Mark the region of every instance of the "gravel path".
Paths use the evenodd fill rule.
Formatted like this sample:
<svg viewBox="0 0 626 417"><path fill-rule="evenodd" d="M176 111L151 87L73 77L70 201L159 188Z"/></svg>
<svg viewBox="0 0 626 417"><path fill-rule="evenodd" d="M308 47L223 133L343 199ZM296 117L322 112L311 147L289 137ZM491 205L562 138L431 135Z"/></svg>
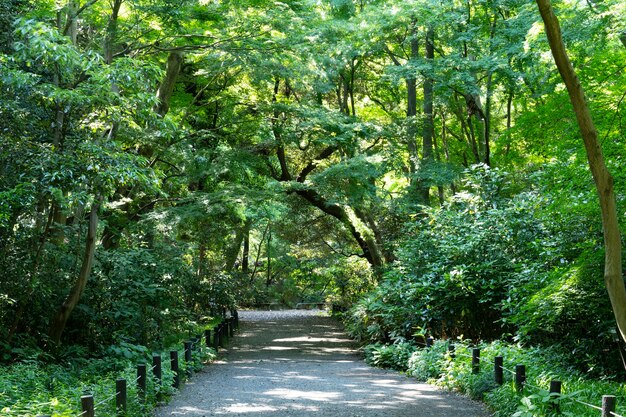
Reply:
<svg viewBox="0 0 626 417"><path fill-rule="evenodd" d="M430 385L420 383L394 372L369 367L357 355L353 344L342 331L340 325L331 318L322 316L319 311L289 310L285 311L240 311L240 330L228 348L220 351L220 359L192 378L167 406L157 410L156 417L177 416L234 416L273 417L322 416L377 417L390 416L409 417L487 417L488 413L481 404L448 392L441 391Z"/></svg>

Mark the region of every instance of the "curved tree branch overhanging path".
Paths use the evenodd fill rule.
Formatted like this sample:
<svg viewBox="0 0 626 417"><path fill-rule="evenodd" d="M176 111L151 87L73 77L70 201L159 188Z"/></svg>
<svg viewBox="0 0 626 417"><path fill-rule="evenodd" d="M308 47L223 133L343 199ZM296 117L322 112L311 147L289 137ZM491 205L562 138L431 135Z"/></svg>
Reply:
<svg viewBox="0 0 626 417"><path fill-rule="evenodd" d="M480 404L458 395L441 391L430 385L421 383L395 372L369 367L358 356L354 345L334 319L326 317L315 311L288 310L271 312L241 312L242 327L239 334L217 362L209 366L182 389L167 406L157 410L156 417L179 416L334 416L481 417L489 414Z"/></svg>

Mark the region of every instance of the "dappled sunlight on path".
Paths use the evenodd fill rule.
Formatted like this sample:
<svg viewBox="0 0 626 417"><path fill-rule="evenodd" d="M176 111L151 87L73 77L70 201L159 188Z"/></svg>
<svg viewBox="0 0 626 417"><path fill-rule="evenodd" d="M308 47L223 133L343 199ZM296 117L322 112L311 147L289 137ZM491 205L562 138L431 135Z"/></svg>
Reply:
<svg viewBox="0 0 626 417"><path fill-rule="evenodd" d="M191 381L171 403L157 412L157 417L174 416L364 416L423 416L477 417L489 415L480 405L465 398L441 391L427 384L421 384L397 373L369 367L358 357L354 345L333 319L309 312L287 312L278 312L246 312L241 313L242 328L231 346L220 354L220 359Z"/></svg>

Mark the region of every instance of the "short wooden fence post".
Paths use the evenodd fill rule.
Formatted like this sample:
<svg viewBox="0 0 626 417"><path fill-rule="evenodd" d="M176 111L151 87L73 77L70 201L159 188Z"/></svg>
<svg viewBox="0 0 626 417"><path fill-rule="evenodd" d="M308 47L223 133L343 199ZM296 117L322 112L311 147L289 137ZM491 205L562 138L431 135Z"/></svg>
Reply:
<svg viewBox="0 0 626 417"><path fill-rule="evenodd" d="M192 372L192 369L191 365L192 361L192 349L193 343L190 341L186 341L188 342L184 342L184 357L186 365L187 376L191 376Z"/></svg>
<svg viewBox="0 0 626 417"><path fill-rule="evenodd" d="M137 393L140 401L145 401L147 384L147 377L146 364L137 364Z"/></svg>
<svg viewBox="0 0 626 417"><path fill-rule="evenodd" d="M604 395L602 398L602 417L611 417L613 412L615 412L616 404L616 397L611 395Z"/></svg>
<svg viewBox="0 0 626 417"><path fill-rule="evenodd" d="M455 345L451 343L448 346L448 350L450 358L454 359L456 357L455 352Z"/></svg>
<svg viewBox="0 0 626 417"><path fill-rule="evenodd" d="M516 365L515 370L515 385L518 392L520 392L524 389L524 385L526 380L526 369L525 365Z"/></svg>
<svg viewBox="0 0 626 417"><path fill-rule="evenodd" d="M496 356L494 359L494 379L496 384L498 385L502 385L503 383L503 357L501 356Z"/></svg>
<svg viewBox="0 0 626 417"><path fill-rule="evenodd" d="M223 322L218 325L219 339L219 347L225 347L227 337L224 330L224 324Z"/></svg>
<svg viewBox="0 0 626 417"><path fill-rule="evenodd" d="M232 317L228 319L229 337L234 337L234 331L235 329L234 318Z"/></svg>
<svg viewBox="0 0 626 417"><path fill-rule="evenodd" d="M234 311L235 325L236 329L239 329L239 315L237 310L234 310Z"/></svg>
<svg viewBox="0 0 626 417"><path fill-rule="evenodd" d="M426 348L431 348L433 346L434 342L434 341L433 337L428 336L430 337L426 338Z"/></svg>
<svg viewBox="0 0 626 417"><path fill-rule="evenodd" d="M559 397L561 393L562 388L562 384L561 381L555 380L551 380L549 390L550 394L557 394L555 395L551 395L553 401L552 404L552 410L558 413L560 413L560 406L558 400Z"/></svg>
<svg viewBox="0 0 626 417"><path fill-rule="evenodd" d="M218 352L221 345L219 327L219 325L213 329L213 348L214 348L216 352Z"/></svg>
<svg viewBox="0 0 626 417"><path fill-rule="evenodd" d="M210 348L211 346L211 331L210 329L206 329L204 333L205 335L205 344L207 348Z"/></svg>
<svg viewBox="0 0 626 417"><path fill-rule="evenodd" d="M158 384L161 385L162 383L162 359L160 355L161 354L154 354L152 358L152 366L153 374L156 379Z"/></svg>
<svg viewBox="0 0 626 417"><path fill-rule="evenodd" d="M472 351L472 373L475 374L479 373L480 369L480 349L478 348L473 348Z"/></svg>
<svg viewBox="0 0 626 417"><path fill-rule="evenodd" d="M85 395L81 396L81 403L82 413L81 417L94 417L94 399L93 395Z"/></svg>
<svg viewBox="0 0 626 417"><path fill-rule="evenodd" d="M179 360L178 362L178 351L174 350L170 352L170 357L171 369L174 375L173 383L173 387L178 388L180 387Z"/></svg>
<svg viewBox="0 0 626 417"><path fill-rule="evenodd" d="M225 319L223 323L222 332L225 344L226 343L227 345L229 343L230 331L230 324L229 319Z"/></svg>
<svg viewBox="0 0 626 417"><path fill-rule="evenodd" d="M126 379L121 378L116 380L116 407L117 415L121 417L126 414L127 406L127 383Z"/></svg>

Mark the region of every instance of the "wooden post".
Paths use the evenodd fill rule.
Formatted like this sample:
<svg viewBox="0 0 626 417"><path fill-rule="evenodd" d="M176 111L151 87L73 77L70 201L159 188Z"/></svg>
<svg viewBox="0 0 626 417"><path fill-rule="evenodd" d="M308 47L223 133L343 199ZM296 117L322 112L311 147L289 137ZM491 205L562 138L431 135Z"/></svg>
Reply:
<svg viewBox="0 0 626 417"><path fill-rule="evenodd" d="M502 385L503 383L503 357L501 356L496 356L494 359L494 379L496 384L498 385Z"/></svg>
<svg viewBox="0 0 626 417"><path fill-rule="evenodd" d="M188 342L184 342L184 357L186 365L186 372L188 377L192 375L192 368L191 364L192 360L192 345L193 345L191 341L186 341Z"/></svg>
<svg viewBox="0 0 626 417"><path fill-rule="evenodd" d="M213 347L217 353L219 350L219 348L221 344L220 339L219 325L213 329Z"/></svg>
<svg viewBox="0 0 626 417"><path fill-rule="evenodd" d="M230 329L230 323L228 319L225 319L222 324L223 325L222 329L222 333L223 337L225 343L229 343Z"/></svg>
<svg viewBox="0 0 626 417"><path fill-rule="evenodd" d="M158 384L161 385L162 383L162 360L160 354L153 354L152 361L153 374L156 379Z"/></svg>
<svg viewBox="0 0 626 417"><path fill-rule="evenodd" d="M554 412L560 413L560 408L559 401L558 399L561 393L562 385L561 381L556 380L552 380L550 383L549 393L554 394L558 394L556 395L551 395L552 403L551 407Z"/></svg>
<svg viewBox="0 0 626 417"><path fill-rule="evenodd" d="M239 329L239 317L237 309L236 311L235 309L233 314L235 319L235 328L238 329Z"/></svg>
<svg viewBox="0 0 626 417"><path fill-rule="evenodd" d="M147 377L146 364L137 364L137 392L139 399L141 402L145 401L147 384Z"/></svg>
<svg viewBox="0 0 626 417"><path fill-rule="evenodd" d="M232 317L227 320L228 321L229 337L234 337L235 324L233 323L235 322L233 317Z"/></svg>
<svg viewBox="0 0 626 417"><path fill-rule="evenodd" d="M226 340L226 336L224 330L224 323L220 323L217 328L218 329L219 337L219 347L225 347Z"/></svg>
<svg viewBox="0 0 626 417"><path fill-rule="evenodd" d="M520 392L524 389L524 385L526 380L526 370L525 365L516 365L515 370L515 385L518 392Z"/></svg>
<svg viewBox="0 0 626 417"><path fill-rule="evenodd" d="M611 417L613 412L615 412L616 402L616 397L611 395L604 395L602 398L602 417Z"/></svg>
<svg viewBox="0 0 626 417"><path fill-rule="evenodd" d="M454 359L456 355L455 354L455 345L451 343L448 346L448 350L450 358Z"/></svg>
<svg viewBox="0 0 626 417"><path fill-rule="evenodd" d="M127 383L126 379L121 378L116 380L116 405L117 415L121 417L126 415L127 405Z"/></svg>
<svg viewBox="0 0 626 417"><path fill-rule="evenodd" d="M81 396L81 403L82 413L81 417L94 417L94 399L93 395L85 395Z"/></svg>
<svg viewBox="0 0 626 417"><path fill-rule="evenodd" d="M472 373L475 374L479 373L480 369L480 349L478 348L473 348L472 351Z"/></svg>
<svg viewBox="0 0 626 417"><path fill-rule="evenodd" d="M207 348L211 347L211 331L210 329L206 329L204 333L205 333L205 344Z"/></svg>
<svg viewBox="0 0 626 417"><path fill-rule="evenodd" d="M426 339L426 348L431 348L433 346L434 342L434 338L430 336L427 338Z"/></svg>
<svg viewBox="0 0 626 417"><path fill-rule="evenodd" d="M178 358L178 351L174 350L170 352L170 357L171 369L174 375L173 386L174 387L179 389L180 383L179 365Z"/></svg>

